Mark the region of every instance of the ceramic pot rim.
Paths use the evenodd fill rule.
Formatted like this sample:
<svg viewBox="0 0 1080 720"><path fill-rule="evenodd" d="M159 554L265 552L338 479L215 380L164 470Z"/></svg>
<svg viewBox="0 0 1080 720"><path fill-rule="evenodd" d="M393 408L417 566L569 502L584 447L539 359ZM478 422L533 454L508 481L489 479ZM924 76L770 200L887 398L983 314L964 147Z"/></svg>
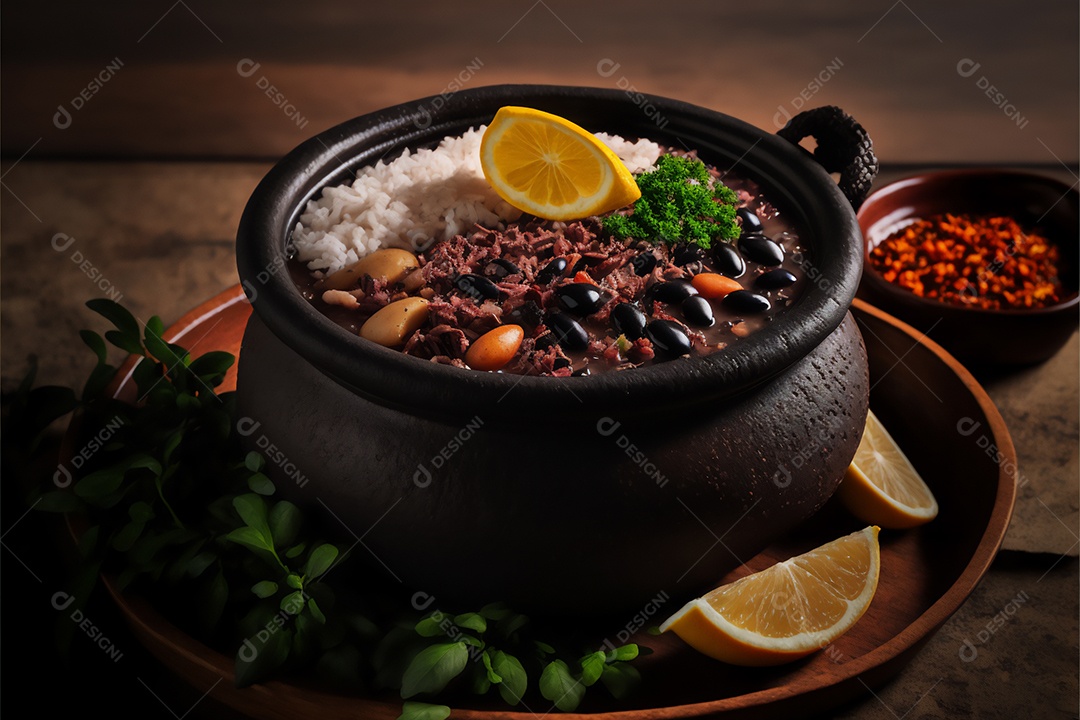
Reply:
<svg viewBox="0 0 1080 720"><path fill-rule="evenodd" d="M775 135L724 114L670 99L599 88L501 84L413 101L361 116L326 130L294 149L272 168L250 197L237 232L237 257L240 279L259 319L288 346L347 389L380 403L423 414L469 415L479 411L497 415L522 412L571 416L600 409L613 413L686 406L742 393L778 374L811 351L840 324L855 295L862 265L862 237L851 207L829 174L804 150ZM769 199L786 211L802 232L808 250L807 281L802 297L765 327L718 353L624 371L580 378L548 378L468 371L415 358L353 336L324 316L300 295L285 267L287 243L300 208L324 186L343 182L357 168L408 147L416 147L488 122L500 105L527 105L562 115L588 128L698 149L702 158L722 168L730 167L758 182Z"/></svg>

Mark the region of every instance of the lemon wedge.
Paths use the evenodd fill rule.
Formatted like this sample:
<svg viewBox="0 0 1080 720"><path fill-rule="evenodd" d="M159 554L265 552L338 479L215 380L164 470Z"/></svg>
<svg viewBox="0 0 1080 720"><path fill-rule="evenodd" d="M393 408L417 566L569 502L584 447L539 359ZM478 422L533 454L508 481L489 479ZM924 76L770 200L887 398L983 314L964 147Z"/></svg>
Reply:
<svg viewBox="0 0 1080 720"><path fill-rule="evenodd" d="M481 144L481 165L486 178L499 196L518 209L548 220L573 220L606 213L631 204L640 197L640 191L632 175L618 156L592 134L562 117L530 108L506 106L500 109L484 133Z"/></svg>
<svg viewBox="0 0 1080 720"><path fill-rule="evenodd" d="M933 520L938 515L938 504L933 494L906 456L873 413L869 411L863 436L854 458L837 492L840 499L850 512L863 521L892 529L910 528Z"/></svg>
<svg viewBox="0 0 1080 720"><path fill-rule="evenodd" d="M852 627L868 608L878 585L880 558L877 527L871 526L716 589L686 605L661 626L661 631L672 631L694 648L710 657L736 665L757 666L777 665L804 657L826 646Z"/></svg>

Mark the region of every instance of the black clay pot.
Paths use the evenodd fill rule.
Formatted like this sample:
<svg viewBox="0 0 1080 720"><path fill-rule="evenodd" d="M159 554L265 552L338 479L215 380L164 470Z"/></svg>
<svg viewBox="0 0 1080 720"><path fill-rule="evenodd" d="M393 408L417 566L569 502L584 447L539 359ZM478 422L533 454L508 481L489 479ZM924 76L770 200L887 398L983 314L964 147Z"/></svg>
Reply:
<svg viewBox="0 0 1080 720"><path fill-rule="evenodd" d="M460 608L499 599L531 612L576 614L637 609L662 592L679 601L713 586L723 574L811 515L832 495L859 442L867 408L867 365L861 338L847 311L860 278L862 239L850 204L822 166L794 144L722 114L664 98L648 97L648 115L634 98L614 90L541 86L498 86L462 91L438 103L422 99L346 122L301 145L275 166L254 192L240 223L237 246L239 273L254 307L240 354L238 398L253 447L274 447L267 464L281 491L295 502L324 509L328 530L356 540L355 552L411 588ZM582 378L538 378L468 371L406 356L351 335L306 303L283 268L288 238L301 208L322 186L344 182L355 169L405 148L436 144L441 138L490 121L499 106L526 105L560 114L588 128L698 149L704 161L748 175L801 228L808 251L804 269L811 280L797 304L751 336L714 355Z"/></svg>

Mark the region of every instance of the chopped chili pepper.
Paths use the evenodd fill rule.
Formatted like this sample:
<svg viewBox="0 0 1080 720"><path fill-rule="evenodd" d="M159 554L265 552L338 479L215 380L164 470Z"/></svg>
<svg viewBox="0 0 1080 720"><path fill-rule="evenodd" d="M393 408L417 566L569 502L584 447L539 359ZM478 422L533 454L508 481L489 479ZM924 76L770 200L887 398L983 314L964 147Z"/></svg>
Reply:
<svg viewBox="0 0 1080 720"><path fill-rule="evenodd" d="M583 271L580 271L575 274L573 281L575 283L581 283L594 284L595 282L592 278L588 273Z"/></svg>
<svg viewBox="0 0 1080 720"><path fill-rule="evenodd" d="M1036 233L1028 233L1010 217L973 218L965 215L944 214L917 221L885 239L870 254L871 265L888 281L896 284L919 296L944 302L986 309L1039 308L1059 303L1063 298L1063 290L1058 273L1058 248Z"/></svg>

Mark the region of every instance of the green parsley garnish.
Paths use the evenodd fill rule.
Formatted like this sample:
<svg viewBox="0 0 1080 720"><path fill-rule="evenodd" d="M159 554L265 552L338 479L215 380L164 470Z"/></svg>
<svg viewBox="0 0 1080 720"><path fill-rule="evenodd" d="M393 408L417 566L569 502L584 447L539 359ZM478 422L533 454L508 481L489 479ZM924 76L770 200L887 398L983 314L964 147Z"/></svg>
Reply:
<svg viewBox="0 0 1080 720"><path fill-rule="evenodd" d="M704 164L699 160L671 155L662 155L657 161L655 171L640 174L636 179L641 195L629 215L612 215L603 219L603 227L617 239L633 238L672 244L683 241L696 244L708 250L714 240L733 240L739 238L740 228L736 221L737 198L734 192L720 181L713 182Z"/></svg>

